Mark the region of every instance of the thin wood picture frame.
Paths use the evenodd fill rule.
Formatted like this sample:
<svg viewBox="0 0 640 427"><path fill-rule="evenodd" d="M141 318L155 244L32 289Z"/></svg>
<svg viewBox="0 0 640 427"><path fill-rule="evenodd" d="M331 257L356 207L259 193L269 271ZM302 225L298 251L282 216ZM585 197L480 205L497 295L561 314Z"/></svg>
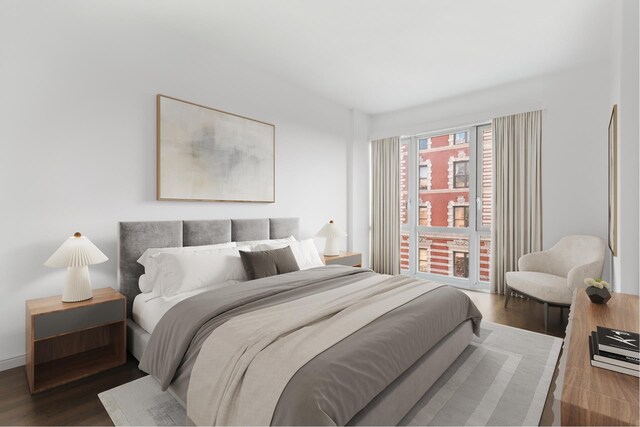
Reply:
<svg viewBox="0 0 640 427"><path fill-rule="evenodd" d="M158 93L156 98L157 120L157 200L166 201L247 202L256 203L275 203L275 125Z"/></svg>
<svg viewBox="0 0 640 427"><path fill-rule="evenodd" d="M608 243L613 255L617 257L617 230L617 204L618 200L617 185L617 104L613 106L608 128Z"/></svg>

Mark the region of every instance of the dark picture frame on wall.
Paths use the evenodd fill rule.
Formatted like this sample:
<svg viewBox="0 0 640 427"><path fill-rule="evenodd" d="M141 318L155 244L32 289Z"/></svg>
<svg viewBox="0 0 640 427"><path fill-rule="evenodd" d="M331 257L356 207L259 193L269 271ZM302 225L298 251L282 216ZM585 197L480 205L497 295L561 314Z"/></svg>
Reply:
<svg viewBox="0 0 640 427"><path fill-rule="evenodd" d="M617 257L617 105L614 105L612 111L608 128L608 243L613 255Z"/></svg>

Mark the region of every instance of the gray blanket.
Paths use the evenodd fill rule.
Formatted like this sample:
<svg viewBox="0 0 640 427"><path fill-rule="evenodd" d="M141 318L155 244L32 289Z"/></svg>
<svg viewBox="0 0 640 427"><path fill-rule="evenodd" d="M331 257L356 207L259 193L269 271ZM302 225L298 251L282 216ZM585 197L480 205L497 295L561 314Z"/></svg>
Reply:
<svg viewBox="0 0 640 427"><path fill-rule="evenodd" d="M474 321L474 332L478 333L481 316L476 307L464 293L449 287L440 287L386 314L314 358L296 373L286 387L276 408L272 422L276 425L345 424L383 390L438 342L461 323L469 319ZM340 286L376 274L368 270L331 266L291 273L247 282L197 295L176 305L159 322L142 357L140 369L156 377L164 390L171 384L178 397L185 400L192 367L202 344L212 331L230 318L239 314L297 299Z"/></svg>

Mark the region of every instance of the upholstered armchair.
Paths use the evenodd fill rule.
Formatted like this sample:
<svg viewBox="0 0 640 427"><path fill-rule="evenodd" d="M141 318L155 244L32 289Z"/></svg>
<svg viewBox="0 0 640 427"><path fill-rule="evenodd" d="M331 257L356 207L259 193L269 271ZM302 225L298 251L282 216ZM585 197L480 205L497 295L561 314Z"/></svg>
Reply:
<svg viewBox="0 0 640 427"><path fill-rule="evenodd" d="M571 305L574 289L585 288L584 279L590 277L595 278L601 276L603 270L605 254L605 245L602 239L594 236L575 235L565 237L548 250L524 255L519 259L518 264L519 272L506 272L506 281L507 285L505 305L506 309L512 292L526 296L544 304L544 314L545 332L547 331L548 315L549 306L567 307Z"/></svg>

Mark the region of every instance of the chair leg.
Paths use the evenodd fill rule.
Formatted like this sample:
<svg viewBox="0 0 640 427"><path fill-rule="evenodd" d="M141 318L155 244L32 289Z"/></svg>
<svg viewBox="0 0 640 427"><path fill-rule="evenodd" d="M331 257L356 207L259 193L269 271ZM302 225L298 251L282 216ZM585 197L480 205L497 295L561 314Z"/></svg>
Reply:
<svg viewBox="0 0 640 427"><path fill-rule="evenodd" d="M544 305L544 326L545 334L547 333L548 327L548 318L549 308L549 304L545 302Z"/></svg>
<svg viewBox="0 0 640 427"><path fill-rule="evenodd" d="M507 286L505 291L506 297L504 305L504 308L506 309L509 307L507 307L511 294L511 292L509 288Z"/></svg>

